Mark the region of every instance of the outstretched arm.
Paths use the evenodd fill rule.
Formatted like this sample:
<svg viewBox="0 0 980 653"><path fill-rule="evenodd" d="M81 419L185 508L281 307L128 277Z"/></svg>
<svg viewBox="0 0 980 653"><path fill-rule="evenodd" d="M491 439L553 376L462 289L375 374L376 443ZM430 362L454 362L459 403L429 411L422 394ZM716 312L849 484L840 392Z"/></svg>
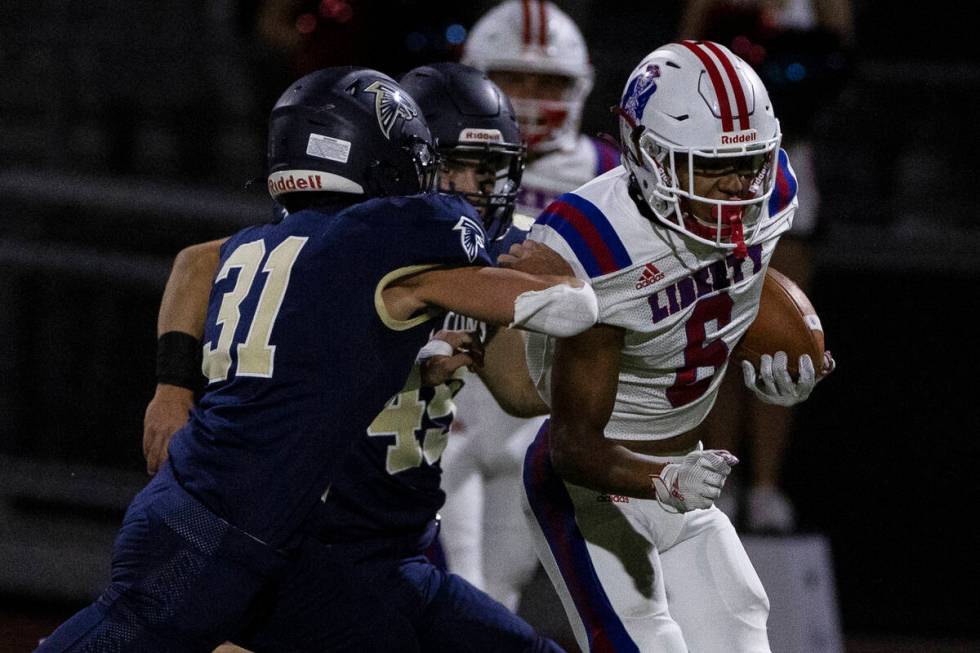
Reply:
<svg viewBox="0 0 980 653"><path fill-rule="evenodd" d="M148 405L144 417L143 452L147 462L147 473L154 474L166 458L170 439L186 422L194 401L194 383L180 378L189 374L178 370L199 371L200 341L203 331L209 294L219 261L222 239L187 247L177 255L165 288L158 318L158 382L154 396Z"/></svg>
<svg viewBox="0 0 980 653"><path fill-rule="evenodd" d="M395 319L405 320L428 307L438 307L496 325L508 325L562 337L577 334L593 325L599 315L596 299L590 287L574 277L547 275L533 275L514 270L488 267L466 267L462 268L435 268L398 279L382 291L387 312Z"/></svg>

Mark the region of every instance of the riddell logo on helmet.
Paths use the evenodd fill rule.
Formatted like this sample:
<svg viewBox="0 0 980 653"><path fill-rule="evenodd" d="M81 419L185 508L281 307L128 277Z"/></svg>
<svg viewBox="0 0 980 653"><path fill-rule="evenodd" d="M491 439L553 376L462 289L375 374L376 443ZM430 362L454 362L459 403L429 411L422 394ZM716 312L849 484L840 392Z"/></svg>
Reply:
<svg viewBox="0 0 980 653"><path fill-rule="evenodd" d="M458 138L459 142L503 142L503 136L499 130L493 129L466 128L462 130Z"/></svg>
<svg viewBox="0 0 980 653"><path fill-rule="evenodd" d="M320 175L311 174L305 177L296 177L290 174L285 176L273 177L268 178L268 186L270 194L274 196L283 193L295 191L317 191L323 189L322 182Z"/></svg>
<svg viewBox="0 0 980 653"><path fill-rule="evenodd" d="M755 130L751 130L734 134L723 134L721 137L721 145L748 143L757 140L758 140L758 134Z"/></svg>

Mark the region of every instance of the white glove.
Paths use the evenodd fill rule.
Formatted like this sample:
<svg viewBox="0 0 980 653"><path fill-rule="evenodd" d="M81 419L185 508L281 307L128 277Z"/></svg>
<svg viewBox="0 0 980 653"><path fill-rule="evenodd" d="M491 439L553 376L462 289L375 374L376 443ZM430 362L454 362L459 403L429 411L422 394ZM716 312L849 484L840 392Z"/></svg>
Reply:
<svg viewBox="0 0 980 653"><path fill-rule="evenodd" d="M652 475L651 478L658 500L662 506L669 506L682 513L695 509L709 508L720 495L724 484L733 466L738 463L738 459L726 450L703 450L699 442L698 448L687 454L679 463L668 463L658 475Z"/></svg>
<svg viewBox="0 0 980 653"><path fill-rule="evenodd" d="M794 383L787 368L788 358L786 352L780 351L773 356L766 354L761 355L758 377L752 362L742 361L743 376L745 385L756 394L759 399L766 403L787 407L801 402L807 399L817 382L814 366L809 355L803 354L799 360L799 380Z"/></svg>

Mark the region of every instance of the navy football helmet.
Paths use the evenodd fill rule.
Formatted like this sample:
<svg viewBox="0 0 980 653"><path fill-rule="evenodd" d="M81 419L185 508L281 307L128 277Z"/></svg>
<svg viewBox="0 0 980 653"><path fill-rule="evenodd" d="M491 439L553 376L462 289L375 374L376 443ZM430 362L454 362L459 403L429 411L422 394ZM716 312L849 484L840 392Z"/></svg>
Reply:
<svg viewBox="0 0 980 653"><path fill-rule="evenodd" d="M414 99L389 76L371 69L355 67L334 67L313 72L294 82L281 96L271 112L268 147L268 189L274 199L286 194L305 192L330 192L368 196L408 195L431 189L436 167L436 156L427 124Z"/></svg>
<svg viewBox="0 0 980 653"><path fill-rule="evenodd" d="M493 240L503 234L509 226L525 163L526 153L514 111L508 98L484 73L466 65L447 62L418 67L408 72L399 82L418 103L433 135L440 162L437 178L439 190L458 193L477 208L481 214L488 237ZM460 180L461 189L454 180Z"/></svg>

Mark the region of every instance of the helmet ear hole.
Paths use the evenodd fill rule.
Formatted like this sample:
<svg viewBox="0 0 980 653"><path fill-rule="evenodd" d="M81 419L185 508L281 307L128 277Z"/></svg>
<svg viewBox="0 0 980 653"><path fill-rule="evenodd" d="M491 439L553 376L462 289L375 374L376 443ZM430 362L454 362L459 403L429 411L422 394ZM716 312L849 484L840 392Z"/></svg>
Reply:
<svg viewBox="0 0 980 653"><path fill-rule="evenodd" d="M631 135L631 140L636 148L639 149L639 142L644 130L644 127L640 125L636 125L632 130Z"/></svg>
<svg viewBox="0 0 980 653"><path fill-rule="evenodd" d="M370 195L377 196L388 196L410 194L414 194L428 189L422 188L419 179L409 173L411 172L388 161L376 160L369 164L367 172L367 185Z"/></svg>
<svg viewBox="0 0 980 653"><path fill-rule="evenodd" d="M393 169L390 165L384 162L375 160L369 164L367 171L367 186L371 195L380 196L387 196L391 194L390 189L394 187L397 182L397 171Z"/></svg>

